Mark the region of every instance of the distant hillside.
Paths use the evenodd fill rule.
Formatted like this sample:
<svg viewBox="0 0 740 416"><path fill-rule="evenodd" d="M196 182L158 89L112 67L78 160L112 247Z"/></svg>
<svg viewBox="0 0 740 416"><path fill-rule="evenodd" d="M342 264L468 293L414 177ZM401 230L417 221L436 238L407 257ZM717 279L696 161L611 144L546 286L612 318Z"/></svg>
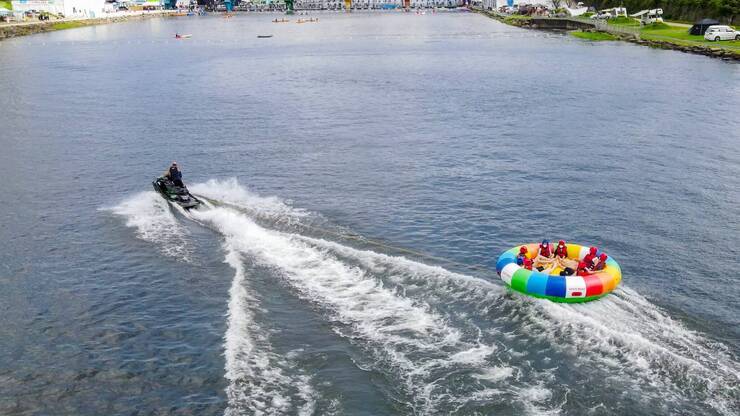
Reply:
<svg viewBox="0 0 740 416"><path fill-rule="evenodd" d="M740 0L626 0L622 1L618 0L590 0L583 3L592 5L599 9L614 7L618 6L622 3L627 9L628 13L632 14L644 9L662 8L664 12L664 19L680 20L693 22L703 18L714 18L725 23L734 24L740 22Z"/></svg>

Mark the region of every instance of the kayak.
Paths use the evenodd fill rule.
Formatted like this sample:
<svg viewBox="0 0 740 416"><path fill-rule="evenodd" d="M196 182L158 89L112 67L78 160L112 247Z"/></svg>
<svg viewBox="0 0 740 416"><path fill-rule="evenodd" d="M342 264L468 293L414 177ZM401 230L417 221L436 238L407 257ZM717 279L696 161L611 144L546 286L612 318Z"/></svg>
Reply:
<svg viewBox="0 0 740 416"><path fill-rule="evenodd" d="M197 208L201 205L201 201L192 195L185 186L180 187L176 185L170 180L164 177L160 177L152 182L153 188L168 201L178 205L187 210Z"/></svg>
<svg viewBox="0 0 740 416"><path fill-rule="evenodd" d="M586 302L598 299L612 292L620 282L622 277L621 268L611 256L607 256L604 269L584 276L570 275L562 277L560 268L556 268L548 274L535 270L528 270L517 264L516 258L522 245L519 245L507 250L499 256L496 265L496 271L506 285L515 291L538 298L548 299L555 302L572 303ZM574 261L580 261L589 253L589 247L576 244L567 244L567 259ZM535 243L523 244L527 248L529 253L537 253L539 245ZM601 250L596 255L602 255Z"/></svg>

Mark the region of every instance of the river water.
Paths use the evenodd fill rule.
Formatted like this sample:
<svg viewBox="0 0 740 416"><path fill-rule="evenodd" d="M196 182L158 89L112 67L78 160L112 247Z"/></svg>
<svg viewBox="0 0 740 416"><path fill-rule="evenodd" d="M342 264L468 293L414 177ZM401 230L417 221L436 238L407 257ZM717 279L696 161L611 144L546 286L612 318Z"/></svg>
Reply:
<svg viewBox="0 0 740 416"><path fill-rule="evenodd" d="M624 43L590 43L561 34L522 30L470 13L407 14L379 13L321 14L319 23L271 23L272 15L156 19L76 29L0 42L0 196L0 415L29 415L496 414L630 415L639 414L736 415L739 401L740 193L740 65ZM493 270L497 255L511 246L545 237L599 245L621 264L625 280L613 295L585 305L560 305L508 292ZM214 201L213 208L187 214L171 208L151 189L150 182L173 160L179 161L191 190ZM194 35L176 42L175 32Z"/></svg>

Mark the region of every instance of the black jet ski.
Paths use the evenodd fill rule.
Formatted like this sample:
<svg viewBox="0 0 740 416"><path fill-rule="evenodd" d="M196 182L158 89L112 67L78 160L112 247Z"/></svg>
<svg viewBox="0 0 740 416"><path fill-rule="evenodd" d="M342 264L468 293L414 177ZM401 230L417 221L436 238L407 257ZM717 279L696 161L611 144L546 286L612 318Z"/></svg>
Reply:
<svg viewBox="0 0 740 416"><path fill-rule="evenodd" d="M175 203L187 210L198 207L201 203L201 201L192 195L185 186L178 186L174 184L174 182L164 177L160 177L151 183L155 190L161 194L164 198L173 203Z"/></svg>

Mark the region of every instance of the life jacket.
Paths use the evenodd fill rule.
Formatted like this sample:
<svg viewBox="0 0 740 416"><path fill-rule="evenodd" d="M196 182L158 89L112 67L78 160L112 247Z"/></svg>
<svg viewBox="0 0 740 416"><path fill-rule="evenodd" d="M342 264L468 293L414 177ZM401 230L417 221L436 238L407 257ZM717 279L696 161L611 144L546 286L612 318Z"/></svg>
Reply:
<svg viewBox="0 0 740 416"><path fill-rule="evenodd" d="M534 262L525 255L521 254L517 256L517 263L518 265L523 267L526 269L531 270Z"/></svg>
<svg viewBox="0 0 740 416"><path fill-rule="evenodd" d="M590 253L588 253L583 259L582 261L585 263L587 268L590 267L592 267L594 258L597 258L597 256L593 255Z"/></svg>
<svg viewBox="0 0 740 416"><path fill-rule="evenodd" d="M532 270L533 266L533 261L530 259L525 257L522 261L522 266L523 268L528 270Z"/></svg>
<svg viewBox="0 0 740 416"><path fill-rule="evenodd" d="M552 248L551 244L544 246L540 243L539 250L539 255L549 258L552 257Z"/></svg>
<svg viewBox="0 0 740 416"><path fill-rule="evenodd" d="M562 247L558 245L555 249L555 257L566 258L567 256L567 245L563 245Z"/></svg>
<svg viewBox="0 0 740 416"><path fill-rule="evenodd" d="M594 265L593 264L593 259L591 269L595 271L600 271L604 269L605 265L605 261L601 261L601 259L597 257L594 257L594 260L598 259L599 260L598 264Z"/></svg>
<svg viewBox="0 0 740 416"><path fill-rule="evenodd" d="M170 167L169 170L169 176L171 180L181 180L182 178L182 173L175 167Z"/></svg>

